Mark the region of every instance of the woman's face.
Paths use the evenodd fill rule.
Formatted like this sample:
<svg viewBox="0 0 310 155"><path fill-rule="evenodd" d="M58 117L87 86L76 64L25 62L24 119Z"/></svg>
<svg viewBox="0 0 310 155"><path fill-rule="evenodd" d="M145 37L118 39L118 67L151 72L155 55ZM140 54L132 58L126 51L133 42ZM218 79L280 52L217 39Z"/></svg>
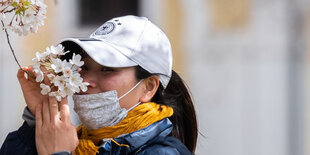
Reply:
<svg viewBox="0 0 310 155"><path fill-rule="evenodd" d="M115 90L117 91L119 97L124 94L137 84L137 80L135 76L135 67L117 68L112 68L103 66L97 63L89 57L85 57L87 58L83 58L84 64L81 68L83 69L80 72L81 76L84 80L84 82L89 82L88 90L81 94L95 94L108 91ZM143 91L141 87L142 83L133 90L119 101L121 107L128 109L138 103Z"/></svg>

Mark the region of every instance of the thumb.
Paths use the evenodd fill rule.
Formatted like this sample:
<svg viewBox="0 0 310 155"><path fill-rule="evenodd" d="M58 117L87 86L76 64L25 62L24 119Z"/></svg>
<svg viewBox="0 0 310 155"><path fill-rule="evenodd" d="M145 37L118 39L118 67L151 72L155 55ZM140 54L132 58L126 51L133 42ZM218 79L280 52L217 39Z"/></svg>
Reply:
<svg viewBox="0 0 310 155"><path fill-rule="evenodd" d="M23 67L24 68L18 70L17 75L17 77L20 83L22 82L29 81L27 80L35 81L35 76L37 75L33 72L32 67L33 66L27 66Z"/></svg>

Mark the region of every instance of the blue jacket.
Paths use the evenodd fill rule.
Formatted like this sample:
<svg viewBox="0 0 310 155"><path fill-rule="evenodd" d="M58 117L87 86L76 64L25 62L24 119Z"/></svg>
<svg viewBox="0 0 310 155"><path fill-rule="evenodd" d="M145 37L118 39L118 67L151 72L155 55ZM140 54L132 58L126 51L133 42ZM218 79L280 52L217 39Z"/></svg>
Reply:
<svg viewBox="0 0 310 155"><path fill-rule="evenodd" d="M171 155L188 155L192 154L179 140L173 137L168 136L172 130L172 124L168 118L166 118L137 131L113 139L120 144L126 144L130 146L129 148L124 146L119 146L114 142L110 140L105 142L99 149L99 155L113 155L126 154L149 155L160 155L164 154ZM29 126L25 121L22 126L16 131L9 133L0 150L0 155L22 155L26 154L28 155L37 154L35 143L35 128ZM54 155L67 154L71 154L66 152L59 152Z"/></svg>

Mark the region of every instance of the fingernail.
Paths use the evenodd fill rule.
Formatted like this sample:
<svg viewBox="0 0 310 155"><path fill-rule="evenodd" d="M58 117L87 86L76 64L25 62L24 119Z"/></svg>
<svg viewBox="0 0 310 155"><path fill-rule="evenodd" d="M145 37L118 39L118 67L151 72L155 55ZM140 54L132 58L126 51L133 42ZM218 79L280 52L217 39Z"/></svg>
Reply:
<svg viewBox="0 0 310 155"><path fill-rule="evenodd" d="M27 66L23 67L24 70L29 71L29 67Z"/></svg>

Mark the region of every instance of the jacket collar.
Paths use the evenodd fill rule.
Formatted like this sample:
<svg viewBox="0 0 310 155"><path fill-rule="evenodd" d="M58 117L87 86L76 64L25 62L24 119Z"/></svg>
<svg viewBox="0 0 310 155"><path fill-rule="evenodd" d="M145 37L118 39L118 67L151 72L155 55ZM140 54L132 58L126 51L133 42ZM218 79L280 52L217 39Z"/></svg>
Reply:
<svg viewBox="0 0 310 155"><path fill-rule="evenodd" d="M171 133L172 129L172 124L168 118L166 118L162 120L154 123L150 125L149 126L134 132L124 136L124 138L128 143L130 147L131 150L134 150L142 146L152 139L160 137L165 137L169 135Z"/></svg>
<svg viewBox="0 0 310 155"><path fill-rule="evenodd" d="M146 127L128 134L115 138L114 140L121 144L127 144L130 146L129 150L131 151L130 152L144 146L146 143L156 138L162 137L166 137L167 136L171 133L173 126L171 122L168 118L164 118L166 119L161 120L150 125ZM106 149L104 150L110 150L111 148L111 141L110 141L101 146L102 147Z"/></svg>

